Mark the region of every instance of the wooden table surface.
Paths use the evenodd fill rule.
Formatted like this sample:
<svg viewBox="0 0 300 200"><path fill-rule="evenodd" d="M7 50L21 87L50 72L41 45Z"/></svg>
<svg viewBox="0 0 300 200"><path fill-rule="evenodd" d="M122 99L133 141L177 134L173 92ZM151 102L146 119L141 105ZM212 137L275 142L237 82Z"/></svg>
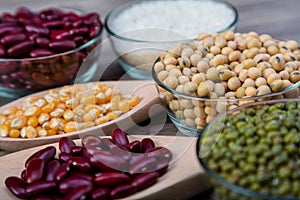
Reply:
<svg viewBox="0 0 300 200"><path fill-rule="evenodd" d="M277 38L286 40L291 39L298 41L300 44L300 28L299 24L300 18L299 10L300 6L300 0L227 0L237 8L239 16L236 32L245 32L254 31L260 34L267 33ZM51 1L41 0L9 0L0 0L0 11L9 9L20 6L27 6L31 8L43 6L45 4L64 7L70 7L79 8L88 11L96 11L100 13L103 21L108 12L119 5L132 1L133 0L63 0L55 0ZM100 80L119 80L121 76L123 77L124 72L116 61L116 57L109 42L107 42L107 35L104 31L104 41L101 52L100 66L105 66L106 70ZM133 134L141 133L146 134L150 132L158 126L160 122L153 122L149 125L146 125L149 121L140 126L135 127L131 130ZM168 119L161 132L168 135L180 134L172 123ZM0 105L10 101L5 98L0 99ZM130 79L130 77L125 76L125 79Z"/></svg>

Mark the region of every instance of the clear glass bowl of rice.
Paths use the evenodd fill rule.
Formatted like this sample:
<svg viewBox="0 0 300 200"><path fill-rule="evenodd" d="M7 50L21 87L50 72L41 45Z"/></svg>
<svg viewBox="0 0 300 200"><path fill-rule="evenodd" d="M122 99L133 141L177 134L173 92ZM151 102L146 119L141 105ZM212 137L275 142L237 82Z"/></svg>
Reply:
<svg viewBox="0 0 300 200"><path fill-rule="evenodd" d="M226 1L210 0L145 0L141 1L134 1L112 10L107 16L105 20L105 27L109 35L110 40L117 56L121 66L129 76L135 79L152 79L151 73L151 69L160 52L164 51L174 44L186 42L196 38L202 32L210 33L217 32L222 32L235 29L238 19L238 13L235 7Z"/></svg>

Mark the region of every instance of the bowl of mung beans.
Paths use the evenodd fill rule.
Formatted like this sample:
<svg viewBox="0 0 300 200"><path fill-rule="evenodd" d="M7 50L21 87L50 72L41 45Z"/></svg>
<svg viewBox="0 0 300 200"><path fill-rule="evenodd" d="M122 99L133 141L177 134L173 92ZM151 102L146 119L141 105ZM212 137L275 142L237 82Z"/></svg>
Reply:
<svg viewBox="0 0 300 200"><path fill-rule="evenodd" d="M300 99L282 99L280 100L272 100L245 105L221 114L216 117L207 125L198 139L197 144L197 154L201 165L205 170L209 174L213 191L212 193L213 199L224 200L252 200L256 199L275 200L300 200L300 148Z"/></svg>
<svg viewBox="0 0 300 200"><path fill-rule="evenodd" d="M245 104L274 99L293 98L299 98L300 72L300 52L298 49L298 44L295 40L283 41L273 38L268 34L259 34L255 32L243 33L236 33L230 30L225 32L209 34L207 33L201 33L196 40L186 43L176 44L169 48L168 51L161 52L160 56L153 65L152 71L152 75L158 87L161 97L165 104L167 112L170 118L181 132L190 136L196 136L202 131L206 124L210 122L217 114L225 112Z"/></svg>

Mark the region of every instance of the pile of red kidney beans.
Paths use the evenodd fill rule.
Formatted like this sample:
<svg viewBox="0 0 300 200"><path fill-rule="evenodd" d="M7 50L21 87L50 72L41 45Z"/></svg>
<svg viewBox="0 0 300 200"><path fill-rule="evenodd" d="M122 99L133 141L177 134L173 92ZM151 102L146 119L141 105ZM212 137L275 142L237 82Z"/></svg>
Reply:
<svg viewBox="0 0 300 200"><path fill-rule="evenodd" d="M75 73L86 56L97 44L96 41L93 45L73 53L57 56L54 58L46 58L42 60L19 60L26 58L37 58L55 55L75 49L90 41L101 33L102 27L99 14L94 12L83 14L79 14L74 11L69 11L56 8L48 8L35 12L25 7L20 7L13 13L4 12L0 17L0 83L2 86L14 89L33 90L45 87L50 87L66 83L73 79ZM14 61L10 60L1 60L2 59L19 59Z"/></svg>
<svg viewBox="0 0 300 200"><path fill-rule="evenodd" d="M20 176L11 176L6 178L5 184L12 194L21 199L36 199L43 200L47 199L58 200L107 199L113 199L122 198L135 193L149 187L157 182L159 177L166 173L170 162L172 158L172 154L170 150L164 147L156 147L154 141L149 138L138 140L129 141L125 132L118 128L112 131L111 137L102 138L91 135L86 135L82 140L82 145L77 145L70 139L66 137L61 138L59 142L59 148L60 152L56 153L56 148L53 146L49 146L38 151L28 157L25 163L25 167Z"/></svg>

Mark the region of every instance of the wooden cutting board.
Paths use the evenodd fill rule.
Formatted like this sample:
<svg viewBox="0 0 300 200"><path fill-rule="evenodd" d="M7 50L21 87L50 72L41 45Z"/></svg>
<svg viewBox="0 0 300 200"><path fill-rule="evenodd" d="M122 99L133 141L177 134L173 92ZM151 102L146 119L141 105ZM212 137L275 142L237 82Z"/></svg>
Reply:
<svg viewBox="0 0 300 200"><path fill-rule="evenodd" d="M139 96L141 99L140 103L132 109L126 113L125 113L114 120L108 122L97 126L65 134L28 139L29 138L18 138L0 137L0 149L10 152L13 152L45 144L53 143L58 141L61 137L66 136L74 139L79 137L85 134L98 132L96 133L104 135L111 133L114 128L119 127L125 130L149 118L149 110L151 107L161 103L157 89L155 83L152 81L138 81L103 81L103 83L113 88L119 89L123 95L128 95ZM48 91L48 90L36 93L35 93L19 99L7 104L0 107L0 113L12 106L19 106L24 100L26 98L30 96L44 96Z"/></svg>
<svg viewBox="0 0 300 200"><path fill-rule="evenodd" d="M150 137L155 142L156 146L163 146L168 148L173 152L173 157L169 169L166 174L159 178L158 182L154 185L146 189L124 199L141 199L145 200L168 199L187 199L201 192L209 187L208 178L198 161L196 151L196 144L197 138L193 137L177 136L144 136L140 135L138 136L129 136L130 141L137 139L140 140L145 137ZM1 170L0 177L1 181L0 194L1 199L5 200L12 199L16 199L7 189L4 183L7 176L19 176L24 167L25 160L33 153L50 145L43 145L45 146L36 147L21 151L9 154L0 158L0 172ZM74 141L80 145L80 139ZM57 143L51 145L58 147Z"/></svg>

